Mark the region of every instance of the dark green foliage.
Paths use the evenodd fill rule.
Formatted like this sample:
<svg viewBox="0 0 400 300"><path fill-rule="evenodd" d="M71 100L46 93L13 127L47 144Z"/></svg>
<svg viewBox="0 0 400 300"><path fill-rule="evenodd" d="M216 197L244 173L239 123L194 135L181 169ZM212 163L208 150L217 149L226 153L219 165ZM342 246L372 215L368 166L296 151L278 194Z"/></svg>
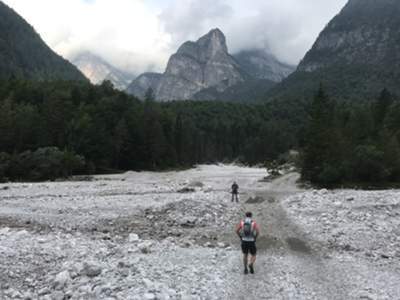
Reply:
<svg viewBox="0 0 400 300"><path fill-rule="evenodd" d="M78 80L85 81L87 80L76 67L52 51L29 24L4 3L0 1L0 79L13 77L18 78L28 78L38 80Z"/></svg>
<svg viewBox="0 0 400 300"><path fill-rule="evenodd" d="M19 154L9 155L6 153L0 153L0 181L9 180L15 180L22 179L35 181L52 179L51 180L63 177L64 178L80 171L84 170L85 162L84 158L69 151L61 151L55 147L48 147L44 148L40 148L33 152L29 150Z"/></svg>
<svg viewBox="0 0 400 300"><path fill-rule="evenodd" d="M264 98L267 93L276 83L270 80L266 79L250 79L239 83L228 88L222 92L218 92L215 87L204 89L194 95L194 99L214 100L223 101L241 102L246 103L258 102Z"/></svg>
<svg viewBox="0 0 400 300"><path fill-rule="evenodd" d="M378 184L386 182L398 182L400 178L400 137L399 133L400 109L393 96L387 90L383 90L378 100L370 104L358 106L336 105L326 97L322 87L315 97L310 109L309 120L304 141L302 157L302 178L314 183L324 185L332 185L352 183L361 183Z"/></svg>
<svg viewBox="0 0 400 300"><path fill-rule="evenodd" d="M295 118L293 122L286 120L289 113L274 105L251 105L217 102L186 101L167 103L160 103L153 101L152 91L148 93L144 102L115 90L109 82L96 86L81 82L33 82L15 79L0 81L0 150L3 154L0 160L0 175L4 178L37 180L65 176L79 172L111 172L121 170L141 170L146 169L157 170L186 167L201 163L238 160L253 164L277 158L281 153L296 145L296 135L302 126ZM46 160L39 149L63 149L61 153L75 153L85 158L85 168L65 168L57 151L45 151L52 159ZM13 165L11 173L9 165L10 160Z"/></svg>
<svg viewBox="0 0 400 300"><path fill-rule="evenodd" d="M310 117L308 129L306 133L304 156L304 163L302 173L303 178L312 181L320 181L323 174L327 175L325 178L332 180L334 172L327 164L333 159L334 150L336 146L332 135L334 134L333 121L334 107L332 103L325 94L321 86L312 103L310 111Z"/></svg>
<svg viewBox="0 0 400 300"><path fill-rule="evenodd" d="M348 103L356 101L360 103L367 103L376 98L381 90L386 88L395 93L400 95L400 73L398 70L394 71L381 66L377 66L363 65L355 63L351 64L339 64L327 66L312 72L297 71L266 92L264 99L266 102L274 100L282 101L312 99L314 91L318 89L318 85L322 82L327 93L334 99L340 102L346 102Z"/></svg>

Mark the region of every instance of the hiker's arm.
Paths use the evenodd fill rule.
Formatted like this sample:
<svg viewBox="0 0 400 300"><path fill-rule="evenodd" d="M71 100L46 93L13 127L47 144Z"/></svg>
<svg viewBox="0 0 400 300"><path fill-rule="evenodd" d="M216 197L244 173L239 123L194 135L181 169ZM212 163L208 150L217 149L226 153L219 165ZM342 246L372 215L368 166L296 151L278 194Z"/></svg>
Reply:
<svg viewBox="0 0 400 300"><path fill-rule="evenodd" d="M239 238L241 238L240 232L241 228L241 224L238 224L236 228L236 232Z"/></svg>
<svg viewBox="0 0 400 300"><path fill-rule="evenodd" d="M256 234L255 238L257 239L260 234L260 230L258 224L256 224L255 227Z"/></svg>

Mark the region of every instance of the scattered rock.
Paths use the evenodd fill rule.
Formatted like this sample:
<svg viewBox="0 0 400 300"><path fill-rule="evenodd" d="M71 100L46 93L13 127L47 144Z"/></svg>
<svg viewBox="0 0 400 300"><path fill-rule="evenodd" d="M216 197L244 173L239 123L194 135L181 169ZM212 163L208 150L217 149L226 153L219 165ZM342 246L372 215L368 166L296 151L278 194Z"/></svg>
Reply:
<svg viewBox="0 0 400 300"><path fill-rule="evenodd" d="M222 242L218 242L220 243L217 243L218 248L224 249L228 247L228 245Z"/></svg>
<svg viewBox="0 0 400 300"><path fill-rule="evenodd" d="M54 300L65 300L65 296L63 292L59 291L57 291L51 294L51 299Z"/></svg>
<svg viewBox="0 0 400 300"><path fill-rule="evenodd" d="M198 218L189 216L190 217L184 217L179 220L178 221L180 226L185 227L195 227L197 220L197 219Z"/></svg>
<svg viewBox="0 0 400 300"><path fill-rule="evenodd" d="M70 280L70 275L68 271L66 270L57 275L54 280L53 286L56 290L60 290L64 288L68 283Z"/></svg>
<svg viewBox="0 0 400 300"><path fill-rule="evenodd" d="M11 228L5 227L1 229L0 230L0 235L5 235L9 233L10 229Z"/></svg>
<svg viewBox="0 0 400 300"><path fill-rule="evenodd" d="M140 239L138 235L134 233L130 233L128 238L129 242L138 242Z"/></svg>
<svg viewBox="0 0 400 300"><path fill-rule="evenodd" d="M102 267L93 263L84 263L84 268L83 266L82 274L85 275L89 277L95 277L101 274L102 270Z"/></svg>
<svg viewBox="0 0 400 300"><path fill-rule="evenodd" d="M322 195L324 195L328 194L328 190L326 189L322 189L318 192Z"/></svg>
<svg viewBox="0 0 400 300"><path fill-rule="evenodd" d="M150 241L146 241L141 243L138 245L139 250L144 254L148 254L151 253L152 242Z"/></svg>
<svg viewBox="0 0 400 300"><path fill-rule="evenodd" d="M290 237L286 239L286 241L288 244L290 249L297 252L310 253L311 251L311 250L304 240L302 240L294 237Z"/></svg>
<svg viewBox="0 0 400 300"><path fill-rule="evenodd" d="M197 187L200 188L204 187L204 184L201 182L195 181L190 183L189 182L188 187L193 187L193 188Z"/></svg>
<svg viewBox="0 0 400 300"><path fill-rule="evenodd" d="M180 193L191 193L195 192L195 189L190 187L185 187L183 188L178 190L177 192Z"/></svg>
<svg viewBox="0 0 400 300"><path fill-rule="evenodd" d="M44 287L46 288L43 288L38 291L38 295L41 296L43 296L51 293L51 291L48 287Z"/></svg>
<svg viewBox="0 0 400 300"><path fill-rule="evenodd" d="M21 238L25 236L29 235L28 231L24 230L20 230L22 231L19 231L15 233L15 237Z"/></svg>
<svg viewBox="0 0 400 300"><path fill-rule="evenodd" d="M156 299L156 295L155 295L152 293L146 293L145 295L144 293L143 299L148 300L152 300Z"/></svg>
<svg viewBox="0 0 400 300"><path fill-rule="evenodd" d="M265 199L259 196L257 196L253 197L255 198L251 197L245 202L248 204L257 204L262 203L266 200Z"/></svg>

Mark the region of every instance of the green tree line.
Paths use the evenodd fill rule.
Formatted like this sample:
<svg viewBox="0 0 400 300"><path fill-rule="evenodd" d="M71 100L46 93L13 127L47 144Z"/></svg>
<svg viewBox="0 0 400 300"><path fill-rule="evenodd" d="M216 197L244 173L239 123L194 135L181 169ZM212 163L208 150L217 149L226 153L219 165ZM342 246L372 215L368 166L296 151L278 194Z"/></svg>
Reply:
<svg viewBox="0 0 400 300"><path fill-rule="evenodd" d="M366 104L355 105L339 103L330 99L321 87L310 106L308 124L302 142L303 147L302 156L302 178L321 185L359 184L373 184L394 183L400 181L400 104L388 90L383 90L376 101Z"/></svg>
<svg viewBox="0 0 400 300"><path fill-rule="evenodd" d="M100 85L92 85L88 83L59 81L51 82L35 82L12 78L0 82L0 180L43 180L83 173L112 172L126 170L161 170L171 168L188 167L198 163L209 163L221 161L239 161L252 164L274 159L284 152L296 145L296 135L301 127L296 120L290 121L280 109L266 104L252 105L217 102L179 101L168 103L160 103L153 101L150 92L144 102L114 89L111 83L107 81Z"/></svg>

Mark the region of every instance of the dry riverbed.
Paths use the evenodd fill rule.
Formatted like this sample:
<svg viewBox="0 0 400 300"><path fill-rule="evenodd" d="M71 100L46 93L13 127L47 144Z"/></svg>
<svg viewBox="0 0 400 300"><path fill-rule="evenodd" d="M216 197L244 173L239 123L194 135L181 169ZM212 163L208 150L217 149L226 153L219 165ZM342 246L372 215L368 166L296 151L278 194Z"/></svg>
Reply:
<svg viewBox="0 0 400 300"><path fill-rule="evenodd" d="M222 165L204 165L187 171L162 173L142 172L129 172L120 175L98 176L89 181L0 184L0 299L400 299L399 243L400 191L365 192L349 190L343 191L304 191L296 187L297 174L290 173L269 183L261 181L267 175L264 169ZM255 276L243 276L238 242L232 229L245 210L252 210L264 233L259 241L259 255ZM240 204L231 204L229 190L234 179L240 184Z"/></svg>

